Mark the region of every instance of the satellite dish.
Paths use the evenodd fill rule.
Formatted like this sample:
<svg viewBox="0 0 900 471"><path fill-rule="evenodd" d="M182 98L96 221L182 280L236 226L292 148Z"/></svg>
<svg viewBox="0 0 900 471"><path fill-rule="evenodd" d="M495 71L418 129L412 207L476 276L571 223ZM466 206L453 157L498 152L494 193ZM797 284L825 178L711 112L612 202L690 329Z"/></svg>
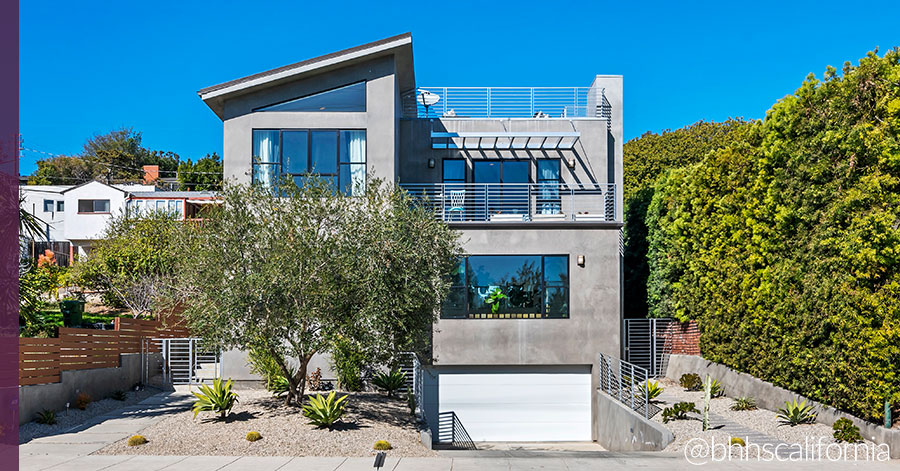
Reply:
<svg viewBox="0 0 900 471"><path fill-rule="evenodd" d="M435 104L442 98L438 95L429 91L420 89L417 98L418 103L422 104L425 108L425 113L427 118L428 112L428 108Z"/></svg>

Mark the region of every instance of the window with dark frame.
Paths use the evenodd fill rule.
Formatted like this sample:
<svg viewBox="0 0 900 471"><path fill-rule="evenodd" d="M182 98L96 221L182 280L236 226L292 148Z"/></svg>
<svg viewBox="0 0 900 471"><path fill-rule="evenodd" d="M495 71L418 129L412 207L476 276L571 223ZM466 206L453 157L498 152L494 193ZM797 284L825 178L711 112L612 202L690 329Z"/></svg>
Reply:
<svg viewBox="0 0 900 471"><path fill-rule="evenodd" d="M57 200L56 205L57 212L63 212L64 210L64 201L58 201Z"/></svg>
<svg viewBox="0 0 900 471"><path fill-rule="evenodd" d="M298 186L302 186L308 177L315 175L328 181L346 195L355 196L361 195L365 190L366 172L366 130L281 129L283 130L253 130L252 182L256 184L275 187L279 178L285 177L293 180Z"/></svg>
<svg viewBox="0 0 900 471"><path fill-rule="evenodd" d="M110 213L110 200L78 200L78 213Z"/></svg>
<svg viewBox="0 0 900 471"><path fill-rule="evenodd" d="M44 199L43 202L43 212L53 212L54 210L54 200Z"/></svg>
<svg viewBox="0 0 900 471"><path fill-rule="evenodd" d="M471 255L459 258L458 266L450 276L451 288L442 306L441 319L522 319L569 318L569 260L567 255Z"/></svg>
<svg viewBox="0 0 900 471"><path fill-rule="evenodd" d="M265 112L271 111L310 112L366 112L366 81L354 83L296 98L283 102L265 106L253 110Z"/></svg>
<svg viewBox="0 0 900 471"><path fill-rule="evenodd" d="M537 162L537 182L539 186L539 191L537 197L537 213L550 215L561 213L561 206L560 185L561 181L560 170L560 159L539 159Z"/></svg>

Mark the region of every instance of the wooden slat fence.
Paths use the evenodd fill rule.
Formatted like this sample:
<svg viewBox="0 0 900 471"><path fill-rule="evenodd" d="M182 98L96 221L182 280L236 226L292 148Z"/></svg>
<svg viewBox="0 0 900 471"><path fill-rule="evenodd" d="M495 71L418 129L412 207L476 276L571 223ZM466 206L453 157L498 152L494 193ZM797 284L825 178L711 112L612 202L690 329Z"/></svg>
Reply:
<svg viewBox="0 0 900 471"><path fill-rule="evenodd" d="M114 318L114 330L104 330L73 328L58 328L58 338L19 338L19 386L60 382L60 371L98 368L119 367L120 353L140 353L143 338L168 338L189 337L190 333L179 315L169 315L162 322L127 318ZM159 345L149 343L149 353L156 353L160 351Z"/></svg>
<svg viewBox="0 0 900 471"><path fill-rule="evenodd" d="M19 385L27 385L60 382L60 338L19 338Z"/></svg>
<svg viewBox="0 0 900 471"><path fill-rule="evenodd" d="M60 367L61 371L98 368L119 367L119 332L112 330L101 330L74 328L59 328L60 352Z"/></svg>

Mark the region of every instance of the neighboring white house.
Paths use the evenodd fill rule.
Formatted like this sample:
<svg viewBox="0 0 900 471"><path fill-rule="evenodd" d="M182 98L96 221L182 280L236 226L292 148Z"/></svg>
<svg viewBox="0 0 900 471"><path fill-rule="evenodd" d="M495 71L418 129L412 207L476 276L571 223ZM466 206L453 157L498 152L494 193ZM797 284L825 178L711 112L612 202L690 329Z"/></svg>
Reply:
<svg viewBox="0 0 900 471"><path fill-rule="evenodd" d="M112 216L123 214L125 210L125 203L131 192L151 192L155 190L155 185L110 185L97 181L92 181L83 184L71 187L62 191L65 211L64 238L71 242L77 256L83 256L87 255L94 241L100 238L103 232Z"/></svg>
<svg viewBox="0 0 900 471"><path fill-rule="evenodd" d="M21 202L21 208L33 215L41 221L45 240L50 241L64 241L66 238L64 234L65 209L64 196L62 192L71 187L60 185L24 185L19 188L25 199Z"/></svg>

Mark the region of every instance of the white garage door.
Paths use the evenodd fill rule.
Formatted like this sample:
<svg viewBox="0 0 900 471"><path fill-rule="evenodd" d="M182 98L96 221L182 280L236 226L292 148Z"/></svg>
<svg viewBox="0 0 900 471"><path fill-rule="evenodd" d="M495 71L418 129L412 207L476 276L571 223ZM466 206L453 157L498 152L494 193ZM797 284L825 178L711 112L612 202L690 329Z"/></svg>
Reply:
<svg viewBox="0 0 900 471"><path fill-rule="evenodd" d="M579 368L566 367L558 369L522 370L465 370L450 372L441 372L438 381L439 412L454 411L473 441L591 441L591 377L589 367Z"/></svg>

